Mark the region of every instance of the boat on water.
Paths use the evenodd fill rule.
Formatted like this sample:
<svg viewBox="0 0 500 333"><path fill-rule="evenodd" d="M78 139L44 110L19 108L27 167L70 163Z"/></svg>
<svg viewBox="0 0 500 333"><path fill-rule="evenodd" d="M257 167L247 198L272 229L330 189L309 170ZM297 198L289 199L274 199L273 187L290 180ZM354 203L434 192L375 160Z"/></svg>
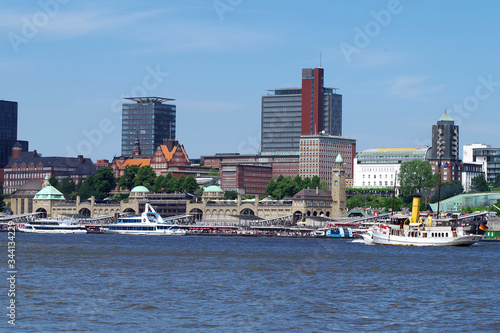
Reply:
<svg viewBox="0 0 500 333"><path fill-rule="evenodd" d="M413 246L469 246L481 241L481 235L470 234L466 234L463 227L457 225L457 221L451 219L445 221L433 222L430 216L424 219L420 218L420 197L417 196L413 198L412 216L395 216L387 223L380 223L379 225L371 227L367 232L362 235L366 244L394 245Z"/></svg>
<svg viewBox="0 0 500 333"><path fill-rule="evenodd" d="M353 230L350 228L339 227L335 227L333 228L326 228L316 229L314 233L315 237L337 238L352 238L354 237Z"/></svg>
<svg viewBox="0 0 500 333"><path fill-rule="evenodd" d="M17 229L19 232L32 233L45 233L70 234L83 234L87 233L87 229L76 220L67 220L45 219L38 220L28 221L22 224L18 224Z"/></svg>
<svg viewBox="0 0 500 333"><path fill-rule="evenodd" d="M154 209L149 203L146 203L144 212L139 216L128 216L120 218L117 223L109 225L107 232L110 233L144 235L186 235L186 230L179 229L179 227L177 223L166 221Z"/></svg>

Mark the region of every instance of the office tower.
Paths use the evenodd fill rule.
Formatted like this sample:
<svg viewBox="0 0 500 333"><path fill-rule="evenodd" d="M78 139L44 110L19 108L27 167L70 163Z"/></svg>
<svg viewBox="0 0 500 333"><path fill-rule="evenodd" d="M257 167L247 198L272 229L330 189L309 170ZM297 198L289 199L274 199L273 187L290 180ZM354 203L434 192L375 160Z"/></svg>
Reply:
<svg viewBox="0 0 500 333"><path fill-rule="evenodd" d="M176 106L172 104L164 104L164 102L174 101L174 99L155 97L133 97L125 99L136 102L134 103L124 103L122 109L122 156L131 157L134 155L134 149L138 140L141 150L141 156L145 158L152 158L156 149L167 140L175 140L176 118Z"/></svg>
<svg viewBox="0 0 500 333"><path fill-rule="evenodd" d="M338 136L318 135L303 135L300 139L299 176L303 178L307 177L310 178L317 176L331 188L332 184L332 168L338 156L343 159L343 168L345 172L345 177L351 184L353 172L353 160L356 154L356 139L348 138Z"/></svg>
<svg viewBox="0 0 500 333"><path fill-rule="evenodd" d="M342 136L342 95L335 93L336 89L324 87L324 70L320 68L307 68L302 70L302 88L286 88L270 90L268 95L262 96L261 123L261 152L267 154L278 153L299 154L300 135L312 135L323 134L337 136Z"/></svg>
<svg viewBox="0 0 500 333"><path fill-rule="evenodd" d="M8 162L12 154L12 147L18 142L17 138L18 118L18 103L10 101L0 100L0 168L3 168ZM28 141L19 141L20 146L19 149L23 151L28 151Z"/></svg>

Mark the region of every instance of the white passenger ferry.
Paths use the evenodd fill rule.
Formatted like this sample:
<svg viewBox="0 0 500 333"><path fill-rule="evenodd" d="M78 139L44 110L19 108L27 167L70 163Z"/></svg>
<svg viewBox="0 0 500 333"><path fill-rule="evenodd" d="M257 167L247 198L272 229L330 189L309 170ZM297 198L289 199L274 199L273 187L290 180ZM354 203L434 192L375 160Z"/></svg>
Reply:
<svg viewBox="0 0 500 333"><path fill-rule="evenodd" d="M67 220L45 219L38 220L28 221L22 224L18 224L17 229L19 232L32 233L49 233L72 234L83 234L87 233L86 228L75 220Z"/></svg>
<svg viewBox="0 0 500 333"><path fill-rule="evenodd" d="M420 197L415 197L413 201L412 215L410 217L394 218L391 223L383 223L373 227L363 235L365 243L370 244L393 245L432 246L470 246L480 241L481 235L466 235L463 227L456 226L456 221L449 220L445 221L440 221L441 225L434 224L430 216L423 220L419 215Z"/></svg>
<svg viewBox="0 0 500 333"><path fill-rule="evenodd" d="M145 203L145 211L139 216L130 216L119 218L118 222L114 224L110 224L108 227L108 233L128 234L143 235L186 235L186 231L179 228L178 223L168 222L164 221L162 217L157 213L149 203Z"/></svg>

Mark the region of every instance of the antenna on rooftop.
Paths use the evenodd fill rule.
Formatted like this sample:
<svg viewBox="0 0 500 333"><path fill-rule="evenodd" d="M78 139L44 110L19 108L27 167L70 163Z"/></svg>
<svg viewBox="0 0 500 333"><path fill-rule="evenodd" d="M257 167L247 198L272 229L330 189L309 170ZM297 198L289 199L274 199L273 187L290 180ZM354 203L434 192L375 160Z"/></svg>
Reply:
<svg viewBox="0 0 500 333"><path fill-rule="evenodd" d="M321 51L320 53L320 61L319 68L321 68L322 56Z"/></svg>

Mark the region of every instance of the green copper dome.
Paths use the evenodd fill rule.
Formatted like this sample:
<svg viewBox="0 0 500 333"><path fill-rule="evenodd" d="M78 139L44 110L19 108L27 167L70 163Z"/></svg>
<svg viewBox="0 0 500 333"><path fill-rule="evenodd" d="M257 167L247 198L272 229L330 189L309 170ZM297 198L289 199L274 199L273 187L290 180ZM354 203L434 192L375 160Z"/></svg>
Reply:
<svg viewBox="0 0 500 333"><path fill-rule="evenodd" d="M221 188L215 185L212 185L205 188L204 192L224 192Z"/></svg>
<svg viewBox="0 0 500 333"><path fill-rule="evenodd" d="M35 200L65 200L65 198L63 194L54 187L49 185L50 186L46 186L41 190L35 194L34 199Z"/></svg>
<svg viewBox="0 0 500 333"><path fill-rule="evenodd" d="M134 187L131 191L131 192L136 193L138 192L143 193L148 193L150 192L146 187L142 186L138 186Z"/></svg>
<svg viewBox="0 0 500 333"><path fill-rule="evenodd" d="M343 159L340 153L339 153L335 160L335 163L343 163Z"/></svg>

